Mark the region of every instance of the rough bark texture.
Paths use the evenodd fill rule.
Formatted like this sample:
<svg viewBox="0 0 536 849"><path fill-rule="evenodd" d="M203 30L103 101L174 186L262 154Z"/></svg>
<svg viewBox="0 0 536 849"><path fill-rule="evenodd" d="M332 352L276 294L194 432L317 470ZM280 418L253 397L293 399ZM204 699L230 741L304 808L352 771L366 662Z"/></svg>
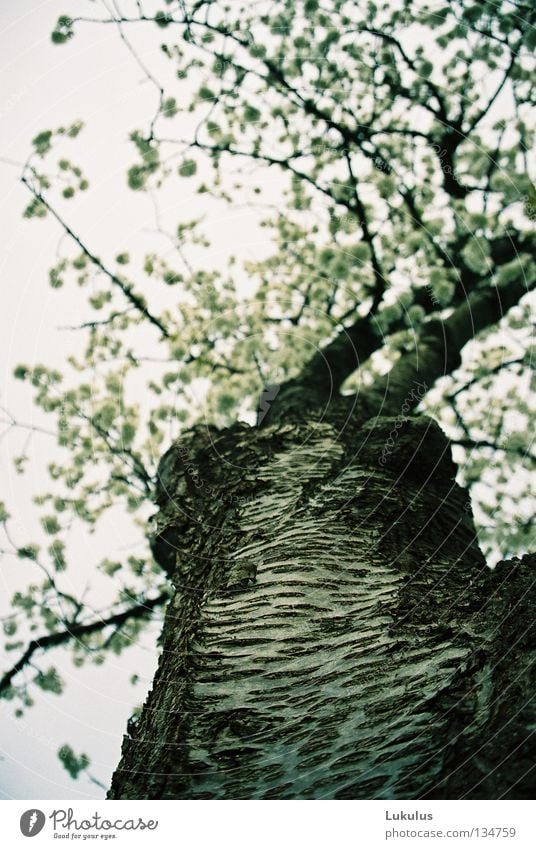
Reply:
<svg viewBox="0 0 536 849"><path fill-rule="evenodd" d="M124 738L122 758L112 782L109 798L253 799L531 797L534 785L534 704L529 702L534 686L533 639L529 600L533 584L529 558L488 570L477 545L466 493L455 484L449 445L438 426L426 418L386 419L339 429L336 415L328 420L271 424L262 429L238 425L226 431L198 430L169 450L160 464L155 554L167 569L177 590L166 614L159 667L141 717Z"/></svg>

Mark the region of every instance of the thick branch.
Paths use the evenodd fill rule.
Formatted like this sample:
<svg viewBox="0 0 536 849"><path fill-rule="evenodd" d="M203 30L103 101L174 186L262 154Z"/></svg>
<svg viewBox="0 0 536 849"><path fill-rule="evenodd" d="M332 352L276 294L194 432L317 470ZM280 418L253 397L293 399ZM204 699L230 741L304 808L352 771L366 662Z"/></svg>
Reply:
<svg viewBox="0 0 536 849"><path fill-rule="evenodd" d="M335 338L317 352L302 371L299 382L305 385L310 383L325 393L336 392L349 375L362 366L374 352L383 346L386 337L377 330L372 316L360 316L350 325L343 328ZM509 284L498 290L495 286L476 290L475 286L486 279L464 266L459 268L459 279L453 303L457 310L465 306L469 316L489 300L494 304L492 311L495 318L483 326L487 326L497 320L532 287L520 281L516 284ZM522 235L510 234L494 239L489 243L492 263L499 266L514 260L522 252L532 252L535 238L530 234ZM437 301L433 298L429 286L415 289L413 303L422 307L427 315L431 315L438 310ZM462 245L448 246L450 255L458 259ZM389 334L402 330L405 326L403 320L390 326ZM511 292L507 295L502 291L511 287L520 292L510 304ZM502 313L496 292L503 292ZM448 261L449 254L445 252L445 265L452 267L452 262ZM483 328L479 327L467 337L466 341ZM493 311L499 305L499 314ZM471 293L476 296L470 301ZM450 320L454 320L455 311Z"/></svg>
<svg viewBox="0 0 536 849"><path fill-rule="evenodd" d="M474 291L445 321L434 319L424 325L418 337L414 350L401 357L386 376L378 380L365 395L359 398L359 404L366 416L399 414L404 404L409 404L409 411L418 405L420 398L410 394L415 385L423 387L424 393L430 389L437 379L450 373L460 365L462 348L482 330L495 324L529 291L536 286L536 278L529 283L521 278L501 285Z"/></svg>
<svg viewBox="0 0 536 849"><path fill-rule="evenodd" d="M480 438L474 439L467 437L457 440L451 440L452 444L460 446L469 451L478 450L485 448L506 453L510 453L515 454L536 464L536 456L529 451L528 448L521 447L516 447L502 446L492 441Z"/></svg>
<svg viewBox="0 0 536 849"><path fill-rule="evenodd" d="M380 334L375 332L371 317L360 317L350 326L344 329L329 343L317 352L302 371L299 380L304 385L312 384L319 389L327 393L337 391L347 377L357 369L378 349L382 346L383 340Z"/></svg>

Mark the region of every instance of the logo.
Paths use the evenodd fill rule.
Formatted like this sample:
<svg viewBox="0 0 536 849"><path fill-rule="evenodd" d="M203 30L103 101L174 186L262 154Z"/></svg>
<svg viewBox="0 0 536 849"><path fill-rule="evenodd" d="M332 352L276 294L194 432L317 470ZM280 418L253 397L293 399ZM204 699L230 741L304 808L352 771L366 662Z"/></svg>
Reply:
<svg viewBox="0 0 536 849"><path fill-rule="evenodd" d="M20 819L20 829L23 835L27 837L33 837L40 833L45 823L45 815L40 809L30 809L23 813Z"/></svg>
<svg viewBox="0 0 536 849"><path fill-rule="evenodd" d="M259 403L259 408L257 412L257 418L256 425L259 426L266 416L271 406L270 402L275 401L280 389L280 384L268 384L263 390Z"/></svg>

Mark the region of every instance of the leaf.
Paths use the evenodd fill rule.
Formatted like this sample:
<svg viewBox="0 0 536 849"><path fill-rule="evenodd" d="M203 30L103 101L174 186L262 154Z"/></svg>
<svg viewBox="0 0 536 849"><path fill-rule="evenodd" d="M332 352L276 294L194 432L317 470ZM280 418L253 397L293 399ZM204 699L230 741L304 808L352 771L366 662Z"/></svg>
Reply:
<svg viewBox="0 0 536 849"><path fill-rule="evenodd" d="M41 523L44 530L46 534L52 535L58 533L61 529L57 519L55 516L46 516L41 519Z"/></svg>
<svg viewBox="0 0 536 849"><path fill-rule="evenodd" d="M168 26L173 20L172 16L164 11L157 11L154 18L155 23L160 27L164 28Z"/></svg>
<svg viewBox="0 0 536 849"><path fill-rule="evenodd" d="M17 548L17 554L19 558L24 559L36 560L38 556L39 552L39 546L32 544L31 544Z"/></svg>
<svg viewBox="0 0 536 849"><path fill-rule="evenodd" d="M178 172L180 176L185 177L190 177L196 174L197 169L197 165L195 161L190 159L186 159L179 167Z"/></svg>
<svg viewBox="0 0 536 849"><path fill-rule="evenodd" d="M51 667L45 672L39 671L35 677L34 680L37 686L44 691L53 693L58 695L63 692L63 682L58 673L56 668Z"/></svg>
<svg viewBox="0 0 536 849"><path fill-rule="evenodd" d="M69 40L74 34L72 27L73 27L73 21L68 15L63 15L59 17L54 30L51 35L51 39L54 44L62 44Z"/></svg>
<svg viewBox="0 0 536 849"><path fill-rule="evenodd" d="M90 760L87 754L83 753L77 756L71 746L65 743L58 751L58 757L65 769L74 780L78 779L79 775L87 769L90 764Z"/></svg>
<svg viewBox="0 0 536 849"><path fill-rule="evenodd" d="M33 138L32 142L37 152L42 158L51 148L52 131L47 130L41 132Z"/></svg>
<svg viewBox="0 0 536 849"><path fill-rule="evenodd" d="M176 99L173 97L169 97L163 101L161 110L163 115L167 118L171 118L176 115L178 110L177 105Z"/></svg>

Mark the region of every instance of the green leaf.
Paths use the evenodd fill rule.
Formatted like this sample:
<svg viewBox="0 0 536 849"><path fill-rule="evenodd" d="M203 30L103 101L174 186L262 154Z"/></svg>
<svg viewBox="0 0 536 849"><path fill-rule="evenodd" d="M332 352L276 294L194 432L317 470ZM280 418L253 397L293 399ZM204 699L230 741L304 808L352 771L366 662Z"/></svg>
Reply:
<svg viewBox="0 0 536 849"><path fill-rule="evenodd" d="M62 44L69 40L73 35L73 21L69 16L63 15L59 17L54 30L51 35L52 42L56 44Z"/></svg>
<svg viewBox="0 0 536 849"><path fill-rule="evenodd" d="M83 128L84 124L83 120L78 120L69 126L65 131L66 135L71 138L76 138Z"/></svg>
<svg viewBox="0 0 536 849"><path fill-rule="evenodd" d="M51 148L52 131L47 130L41 132L33 138L32 142L37 152L42 158Z"/></svg>
<svg viewBox="0 0 536 849"><path fill-rule="evenodd" d="M196 174L197 169L197 165L195 161L190 159L190 160L186 159L179 167L178 172L180 176L185 177L190 177Z"/></svg>
<svg viewBox="0 0 536 849"><path fill-rule="evenodd" d="M154 20L157 25L163 28L168 26L173 21L172 16L164 11L158 11L155 15Z"/></svg>
<svg viewBox="0 0 536 849"><path fill-rule="evenodd" d="M178 111L177 107L177 103L174 97L169 97L163 101L161 110L164 117L169 118L174 117Z"/></svg>
<svg viewBox="0 0 536 849"><path fill-rule="evenodd" d="M127 178L129 187L133 190L139 190L144 187L146 178L146 172L143 166L135 165L128 170Z"/></svg>
<svg viewBox="0 0 536 849"><path fill-rule="evenodd" d="M15 367L13 373L15 378L19 380L25 380L30 373L30 369L24 365L20 364Z"/></svg>
<svg viewBox="0 0 536 849"><path fill-rule="evenodd" d="M90 760L87 754L83 753L77 756L71 746L65 743L58 751L58 757L66 770L73 779L78 779L79 775L87 769L90 764Z"/></svg>
<svg viewBox="0 0 536 849"><path fill-rule="evenodd" d="M17 554L19 558L24 559L36 560L38 556L39 552L39 546L32 544L31 544L17 548Z"/></svg>
<svg viewBox="0 0 536 849"><path fill-rule="evenodd" d="M60 572L64 571L67 567L65 556L65 547L62 541L56 539L48 549L49 554L54 565L55 571Z"/></svg>
<svg viewBox="0 0 536 849"><path fill-rule="evenodd" d="M52 535L58 533L61 529L57 519L55 516L46 516L41 519L41 523L44 530L46 534Z"/></svg>
<svg viewBox="0 0 536 849"><path fill-rule="evenodd" d="M15 619L6 619L3 624L3 629L6 636L13 636L17 631L17 624Z"/></svg>
<svg viewBox="0 0 536 849"><path fill-rule="evenodd" d="M57 695L61 694L63 690L63 682L58 673L56 668L50 667L46 672L39 671L35 677L34 680L37 686L44 691L53 693Z"/></svg>

